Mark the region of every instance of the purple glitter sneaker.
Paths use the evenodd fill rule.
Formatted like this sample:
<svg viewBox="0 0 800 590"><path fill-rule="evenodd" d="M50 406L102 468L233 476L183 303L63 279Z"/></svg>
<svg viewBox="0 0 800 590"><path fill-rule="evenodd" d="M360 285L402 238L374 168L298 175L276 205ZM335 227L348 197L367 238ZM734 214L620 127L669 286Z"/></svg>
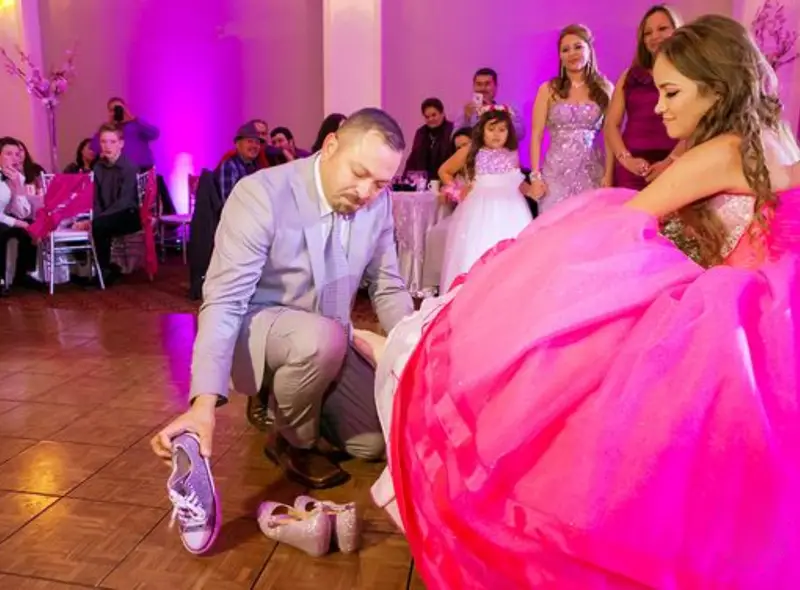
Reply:
<svg viewBox="0 0 800 590"><path fill-rule="evenodd" d="M178 520L182 542L186 549L193 554L202 554L209 550L218 535L221 525L220 503L216 493L208 460L201 455L199 439L194 433L184 433L172 440L172 454L173 470L167 484L168 494L173 506L170 528Z"/></svg>

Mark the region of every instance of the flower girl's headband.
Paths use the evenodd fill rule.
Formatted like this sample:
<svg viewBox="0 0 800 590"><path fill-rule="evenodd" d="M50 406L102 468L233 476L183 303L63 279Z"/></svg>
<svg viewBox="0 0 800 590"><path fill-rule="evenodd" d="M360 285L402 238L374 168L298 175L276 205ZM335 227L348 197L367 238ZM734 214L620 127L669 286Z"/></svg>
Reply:
<svg viewBox="0 0 800 590"><path fill-rule="evenodd" d="M478 114L481 116L488 112L507 112L511 115L511 110L508 106L500 104L490 104L481 106L478 110Z"/></svg>

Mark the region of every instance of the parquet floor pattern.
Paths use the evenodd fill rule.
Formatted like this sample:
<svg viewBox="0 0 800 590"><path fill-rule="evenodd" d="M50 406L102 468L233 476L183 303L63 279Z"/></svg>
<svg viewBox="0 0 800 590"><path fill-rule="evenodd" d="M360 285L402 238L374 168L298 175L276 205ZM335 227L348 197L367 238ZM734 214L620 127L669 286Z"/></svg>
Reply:
<svg viewBox="0 0 800 590"><path fill-rule="evenodd" d="M248 590L382 590L425 589L414 571L406 541L369 499L368 489L384 465L351 461L344 466L354 477L344 486L316 494L317 498L358 502L365 520L363 549L356 555L333 554L316 559L265 538L258 529L254 511L262 500L289 502L304 490L289 482L262 455L262 435L246 424L244 399L238 397L219 411L212 466L223 504L224 527L212 555L194 558L183 549L175 530L168 527L170 512L165 486L168 469L149 452L148 438L185 405L195 320L192 314L150 312L147 305L108 309L98 306L18 305L13 297L0 300L0 588L15 590L54 590L91 587L124 590ZM136 298L146 297L146 290L136 286ZM92 291L68 296L92 298ZM124 282L113 289L128 289Z"/></svg>

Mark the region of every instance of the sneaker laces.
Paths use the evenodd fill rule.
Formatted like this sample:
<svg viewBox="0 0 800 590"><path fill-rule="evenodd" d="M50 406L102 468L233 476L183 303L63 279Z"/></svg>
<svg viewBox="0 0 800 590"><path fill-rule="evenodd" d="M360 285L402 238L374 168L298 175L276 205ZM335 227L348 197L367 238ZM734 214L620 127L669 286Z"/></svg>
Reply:
<svg viewBox="0 0 800 590"><path fill-rule="evenodd" d="M177 520L183 530L188 530L207 527L207 514L201 503L199 498L195 492L189 488L188 494L182 494L174 490L169 490L169 497L173 505L173 509L170 520L169 528L172 528L176 520Z"/></svg>

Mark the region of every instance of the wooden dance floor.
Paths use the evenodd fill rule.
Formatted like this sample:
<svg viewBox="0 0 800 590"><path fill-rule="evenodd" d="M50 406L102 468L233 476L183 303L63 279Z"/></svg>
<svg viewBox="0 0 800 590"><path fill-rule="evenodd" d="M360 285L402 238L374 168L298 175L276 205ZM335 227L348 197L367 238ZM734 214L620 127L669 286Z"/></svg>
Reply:
<svg viewBox="0 0 800 590"><path fill-rule="evenodd" d="M333 554L317 559L263 537L254 516L262 500L290 502L305 490L287 481L262 455L262 436L245 419L244 400L238 397L219 412L212 467L222 499L224 524L212 555L194 558L182 548L176 529L168 529L171 512L165 489L169 469L151 454L147 440L185 404L195 320L191 313L164 313L164 293L171 288L159 288L159 281L174 281L186 271L166 268L154 285L127 279L105 294L66 285L52 299L38 292L23 292L0 300L0 588L19 590L52 590L78 588L181 590L286 589L363 590L424 589L415 573L405 541L369 499L369 488L384 465L351 461L344 466L354 476L346 486L314 494L320 499L357 502L364 516L363 550L353 555ZM155 293L160 299L149 306L147 293Z"/></svg>

